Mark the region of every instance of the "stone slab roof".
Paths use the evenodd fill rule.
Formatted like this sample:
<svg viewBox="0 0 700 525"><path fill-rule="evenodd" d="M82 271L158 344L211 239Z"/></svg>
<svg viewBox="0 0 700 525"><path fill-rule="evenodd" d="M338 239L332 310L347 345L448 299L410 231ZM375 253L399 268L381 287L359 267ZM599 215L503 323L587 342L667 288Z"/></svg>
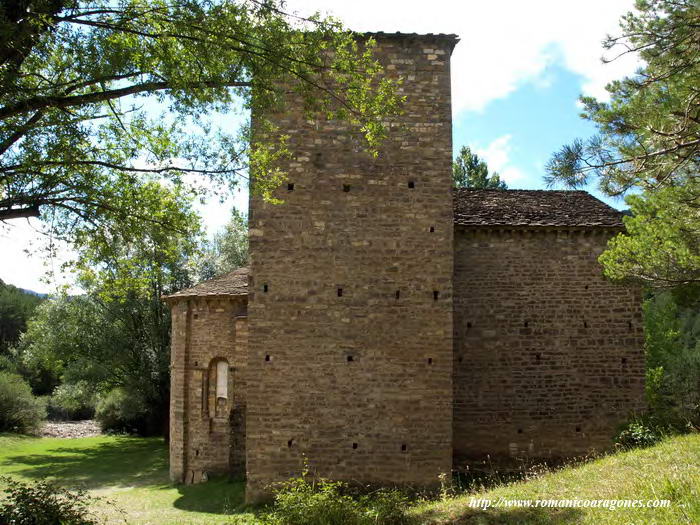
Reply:
<svg viewBox="0 0 700 525"><path fill-rule="evenodd" d="M588 228L623 228L622 213L584 191L528 190L489 190L457 189L454 193L454 221L456 225L471 227L565 227Z"/></svg>
<svg viewBox="0 0 700 525"><path fill-rule="evenodd" d="M212 297L247 295L249 268L240 268L234 271L207 281L202 282L194 286L163 297L166 300L197 296Z"/></svg>
<svg viewBox="0 0 700 525"><path fill-rule="evenodd" d="M362 35L368 37L373 37L376 39L396 39L413 40L418 39L428 41L445 41L451 44L451 51L460 40L458 35L454 34L434 33L421 34L419 33L410 33L396 32L392 33L388 32L363 32Z"/></svg>

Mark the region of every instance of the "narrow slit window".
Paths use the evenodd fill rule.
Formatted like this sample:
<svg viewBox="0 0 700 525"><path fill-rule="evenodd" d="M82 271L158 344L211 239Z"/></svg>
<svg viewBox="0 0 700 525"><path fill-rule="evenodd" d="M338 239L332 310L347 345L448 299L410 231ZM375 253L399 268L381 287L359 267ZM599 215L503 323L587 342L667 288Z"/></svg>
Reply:
<svg viewBox="0 0 700 525"><path fill-rule="evenodd" d="M216 366L216 395L217 399L228 399L228 363L225 361L219 361Z"/></svg>
<svg viewBox="0 0 700 525"><path fill-rule="evenodd" d="M288 183L287 188L289 192L294 191L295 186L294 183Z"/></svg>

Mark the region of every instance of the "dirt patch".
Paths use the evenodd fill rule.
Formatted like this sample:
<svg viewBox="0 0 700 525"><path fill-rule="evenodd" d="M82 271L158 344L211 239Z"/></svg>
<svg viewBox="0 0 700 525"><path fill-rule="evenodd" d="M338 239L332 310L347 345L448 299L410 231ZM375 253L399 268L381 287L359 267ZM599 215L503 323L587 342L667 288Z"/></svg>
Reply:
<svg viewBox="0 0 700 525"><path fill-rule="evenodd" d="M85 420L83 421L72 421L46 422L42 428L40 434L41 437L78 438L97 436L102 434L99 426L95 420Z"/></svg>

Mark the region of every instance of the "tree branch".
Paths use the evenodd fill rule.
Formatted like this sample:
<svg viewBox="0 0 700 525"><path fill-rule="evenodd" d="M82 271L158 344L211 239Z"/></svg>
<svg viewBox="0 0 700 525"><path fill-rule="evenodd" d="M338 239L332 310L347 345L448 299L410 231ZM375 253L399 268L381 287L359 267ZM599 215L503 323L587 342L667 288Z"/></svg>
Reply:
<svg viewBox="0 0 700 525"><path fill-rule="evenodd" d="M62 97L58 96L49 96L37 97L22 101L13 105L0 108L0 119L4 119L22 114L31 111L53 108L66 108L105 101L124 97L130 95L147 92L160 91L168 89L186 89L226 87L251 87L250 82L233 82L201 81L173 87L170 82L147 82L126 87L92 93Z"/></svg>
<svg viewBox="0 0 700 525"><path fill-rule="evenodd" d="M34 205L24 208L17 208L2 210L0 210L0 221L4 221L21 218L40 217L39 205Z"/></svg>

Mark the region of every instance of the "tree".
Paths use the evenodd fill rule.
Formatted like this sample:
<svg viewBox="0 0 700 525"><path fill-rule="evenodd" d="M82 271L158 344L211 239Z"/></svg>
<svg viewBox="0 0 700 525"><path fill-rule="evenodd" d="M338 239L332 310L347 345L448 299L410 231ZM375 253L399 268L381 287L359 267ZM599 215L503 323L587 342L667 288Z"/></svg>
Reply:
<svg viewBox="0 0 700 525"><path fill-rule="evenodd" d="M283 135L275 143L249 148L250 131L246 122L238 132L223 132L207 115L243 110L256 114L256 129L273 132L264 114L281 108L286 89L293 85L307 111L320 111L330 118L347 119L372 151L385 135L385 118L398 111L400 102L391 80L378 78L381 69L373 56L371 41L360 48L355 34L344 30L337 21L316 16L306 19L287 15L278 0L119 0L7 0L0 8L0 220L36 216L50 224L54 234L71 239L87 224L93 231L118 227L136 232L142 223L156 221L172 229L171 216L158 213L151 195L153 182L202 194L202 176L218 187L232 186L249 174L255 177L254 191L268 196L285 175L270 167L285 152Z"/></svg>
<svg viewBox="0 0 700 525"><path fill-rule="evenodd" d="M629 196L626 201L630 206L631 216L624 217L627 234L615 236L609 243L608 250L599 257L607 276L616 280L631 280L651 287L670 288L700 289L700 219L698 205L700 193L700 183L696 180L687 180L655 190Z"/></svg>
<svg viewBox="0 0 700 525"><path fill-rule="evenodd" d="M453 163L453 179L455 187L460 188L491 189L506 190L507 186L505 182L500 180L498 173L489 173L488 167L485 161L479 158L477 154L473 153L469 147L463 145L457 158Z"/></svg>
<svg viewBox="0 0 700 525"><path fill-rule="evenodd" d="M42 298L0 281L0 355L6 352L10 346L16 343L19 339L21 333L25 330L27 321L30 319L35 309L43 300Z"/></svg>
<svg viewBox="0 0 700 525"><path fill-rule="evenodd" d="M607 39L604 45L607 50L623 49L619 54L638 53L645 64L635 75L609 84L610 102L602 102L590 97L582 97L584 108L583 117L596 124L599 133L588 141L578 140L555 153L548 164L546 181L551 185L561 183L574 188L581 187L595 179L603 192L609 195L622 195L633 189L639 194L628 199L634 216L626 218L627 233L615 238L601 259L608 275L614 278L627 278L656 287L684 286L697 282L700 275L700 187L697 182L700 171L700 25L700 5L693 0L636 0L636 12L627 13L621 20L622 36Z"/></svg>
<svg viewBox="0 0 700 525"><path fill-rule="evenodd" d="M145 222L137 232L129 228L97 229L76 239L78 258L73 264L79 283L86 292L84 296L55 298L43 304L30 322L17 350L20 370L30 381L35 390L56 386L59 382L73 384L84 380L103 395L117 387L124 392L129 403L143 408L141 432L156 433L166 429L169 397L170 331L170 312L162 300L162 296L193 284L190 261L196 252L200 238L199 218L193 208L191 195L154 184L149 189L150 198L161 214L178 219L174 230L160 221Z"/></svg>
<svg viewBox="0 0 700 525"><path fill-rule="evenodd" d="M212 240L204 243L203 252L197 262L198 270L198 275L201 280L207 280L245 266L248 264L248 224L247 217L234 208L231 218L221 231L215 233Z"/></svg>

